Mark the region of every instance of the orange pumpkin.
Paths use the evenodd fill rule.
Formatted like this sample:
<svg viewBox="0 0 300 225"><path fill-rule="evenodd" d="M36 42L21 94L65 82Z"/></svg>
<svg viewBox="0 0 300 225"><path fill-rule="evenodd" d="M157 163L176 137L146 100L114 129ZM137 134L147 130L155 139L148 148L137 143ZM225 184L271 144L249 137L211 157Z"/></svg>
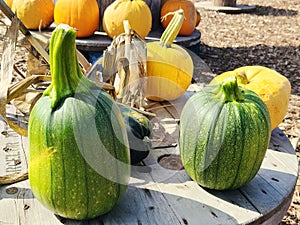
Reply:
<svg viewBox="0 0 300 225"><path fill-rule="evenodd" d="M166 28L173 16L174 15L166 15L170 12L173 12L179 9L183 9L185 18L182 26L179 32L179 35L184 35L188 36L189 35L195 30L197 18L197 14L196 11L197 11L193 2L189 0L169 0L164 3L164 4L161 9L162 27Z"/></svg>
<svg viewBox="0 0 300 225"><path fill-rule="evenodd" d="M54 20L57 25L63 23L68 25L77 29L76 37L87 37L92 35L98 29L100 17L99 9L98 4L96 0L57 0L54 11Z"/></svg>

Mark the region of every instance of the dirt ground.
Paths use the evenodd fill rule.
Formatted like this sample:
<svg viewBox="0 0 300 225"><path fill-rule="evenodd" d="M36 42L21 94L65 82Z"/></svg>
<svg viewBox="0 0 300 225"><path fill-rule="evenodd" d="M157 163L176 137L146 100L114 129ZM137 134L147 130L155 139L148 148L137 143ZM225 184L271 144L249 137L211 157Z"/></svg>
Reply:
<svg viewBox="0 0 300 225"><path fill-rule="evenodd" d="M284 120L279 126L290 139L296 150L297 155L300 156L300 146L298 141L300 134L300 0L237 0L237 4L256 7L254 11L250 13L245 13L231 14L212 11L200 8L202 19L198 27L201 33L200 57L208 64L213 73L217 74L243 66L248 65L262 65L274 69L288 78L291 83L292 90L288 112ZM280 225L295 224L300 224L300 183L299 181L294 194L293 201L287 214L283 219ZM194 0L199 2L200 0Z"/></svg>

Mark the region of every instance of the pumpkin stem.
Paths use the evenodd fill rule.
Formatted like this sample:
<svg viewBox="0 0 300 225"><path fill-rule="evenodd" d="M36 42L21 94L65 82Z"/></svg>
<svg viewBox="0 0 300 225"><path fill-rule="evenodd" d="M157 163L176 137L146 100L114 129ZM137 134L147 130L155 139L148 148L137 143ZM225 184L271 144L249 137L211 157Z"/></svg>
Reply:
<svg viewBox="0 0 300 225"><path fill-rule="evenodd" d="M50 59L50 70L52 78L51 85L47 88L43 94L43 96L49 96L51 100L51 107L55 108L60 101L65 98L69 96L73 96L76 92L87 93L91 92L89 88L96 86L84 76L79 65L77 57L75 40L76 38L76 31L71 27L65 24L60 24L53 32L50 41L49 51Z"/></svg>
<svg viewBox="0 0 300 225"><path fill-rule="evenodd" d="M217 96L221 97L223 102L244 101L245 99L245 98L242 92L242 89L238 86L237 79L235 76L233 76L225 79L219 86L219 92L217 95Z"/></svg>
<svg viewBox="0 0 300 225"><path fill-rule="evenodd" d="M167 16L173 15L172 19L163 33L160 39L160 44L163 46L167 47L171 47L171 45L176 38L182 26L184 19L184 13L183 9L182 9L175 10L177 11L167 13L167 14L162 17L162 20L166 19Z"/></svg>
<svg viewBox="0 0 300 225"><path fill-rule="evenodd" d="M249 81L246 75L245 71L243 71L241 72L236 74L236 77L238 81L238 83L245 85L249 83Z"/></svg>

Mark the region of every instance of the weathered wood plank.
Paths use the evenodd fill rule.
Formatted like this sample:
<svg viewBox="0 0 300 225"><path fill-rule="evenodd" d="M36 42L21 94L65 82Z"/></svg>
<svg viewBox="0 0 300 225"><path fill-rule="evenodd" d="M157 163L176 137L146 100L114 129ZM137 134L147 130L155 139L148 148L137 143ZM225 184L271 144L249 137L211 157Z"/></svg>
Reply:
<svg viewBox="0 0 300 225"><path fill-rule="evenodd" d="M184 170L175 171L166 169L161 167L157 164L151 164L151 175L156 182L156 186L146 185L146 188L153 190L158 190L162 192L172 208L187 224L199 224L199 218L201 218L201 224L234 224L247 222L249 218L258 218L260 215L255 209L239 191L234 191L235 195L232 195L236 201L235 203L221 199L207 191L191 180ZM155 154L160 152L151 152L151 156L146 159L151 163L154 163L157 156L152 156ZM241 205L246 206L248 207L241 207Z"/></svg>
<svg viewBox="0 0 300 225"><path fill-rule="evenodd" d="M290 154L294 155L295 154L295 150L291 143L290 143L288 138L287 137L279 128L275 128L272 132L272 137L270 141L269 148L277 151L290 153Z"/></svg>
<svg viewBox="0 0 300 225"><path fill-rule="evenodd" d="M234 224L247 222L250 218L255 219L261 216L244 195L239 192L239 190L218 192L218 191L207 190L201 187L191 180L184 170L170 170L163 168L157 163L157 159L164 155L173 154L179 154L178 146L175 151L174 148L167 148L162 151L152 151L149 157L145 161L146 164L151 166L151 175L156 182L160 190L165 194L168 201L176 213L180 215L190 224L199 224L199 217L204 224ZM150 187L152 191L154 187ZM193 201L190 202L191 198Z"/></svg>
<svg viewBox="0 0 300 225"><path fill-rule="evenodd" d="M116 225L123 224L141 224L145 225L160 224L161 221L165 221L168 224L180 224L179 220L172 210L170 209L169 204L161 192L152 190L145 189L143 186L146 177L147 183L155 184L147 173L133 169L133 177L129 186L125 194L112 211L105 215L91 220L81 221L70 220L56 216L50 211L42 206L40 202L35 199L30 189L28 180L7 186L2 186L0 189L1 202L0 203L0 208L4 213L0 213L0 224L5 222L6 224L39 225L42 220L44 225L72 224L76 225L83 224L87 224L91 225L102 224Z"/></svg>
<svg viewBox="0 0 300 225"><path fill-rule="evenodd" d="M152 124L151 145L153 149L160 148L164 148L173 146L174 148L177 144L177 140L176 135L178 132L177 120L176 122L165 110L166 106L163 104L151 102L147 102L149 103L149 110L156 115L155 117L151 118L150 119Z"/></svg>
<svg viewBox="0 0 300 225"><path fill-rule="evenodd" d="M11 129L7 123L0 117L0 176L27 171L28 167L27 160L27 139L21 136ZM22 118L17 116L15 107L11 105L7 105L7 117L13 119L17 120L21 120Z"/></svg>

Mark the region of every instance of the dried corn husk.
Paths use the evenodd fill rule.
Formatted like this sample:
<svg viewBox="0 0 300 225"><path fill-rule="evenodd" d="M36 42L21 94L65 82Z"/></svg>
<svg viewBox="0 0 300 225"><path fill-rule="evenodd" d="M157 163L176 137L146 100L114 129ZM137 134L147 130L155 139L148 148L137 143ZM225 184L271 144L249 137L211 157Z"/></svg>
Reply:
<svg viewBox="0 0 300 225"><path fill-rule="evenodd" d="M8 101L9 103L8 90L11 83L13 71L13 66L15 54L15 48L17 40L18 34L19 25L18 20L14 19L13 18L11 26L7 30L7 31L5 35L3 52L1 64L1 68L0 95L0 113L3 119L9 124L12 129L16 130L19 134L23 135L27 135L27 131L26 128L22 127L8 119L6 116L6 105Z"/></svg>
<svg viewBox="0 0 300 225"><path fill-rule="evenodd" d="M110 46L104 51L103 58L103 68L102 72L103 80L114 85L116 92L116 101L142 110L144 104L146 81L146 63L147 55L146 44L143 39L139 37L135 31L131 30L128 21L124 21L124 25L125 33L122 34L114 38Z"/></svg>

